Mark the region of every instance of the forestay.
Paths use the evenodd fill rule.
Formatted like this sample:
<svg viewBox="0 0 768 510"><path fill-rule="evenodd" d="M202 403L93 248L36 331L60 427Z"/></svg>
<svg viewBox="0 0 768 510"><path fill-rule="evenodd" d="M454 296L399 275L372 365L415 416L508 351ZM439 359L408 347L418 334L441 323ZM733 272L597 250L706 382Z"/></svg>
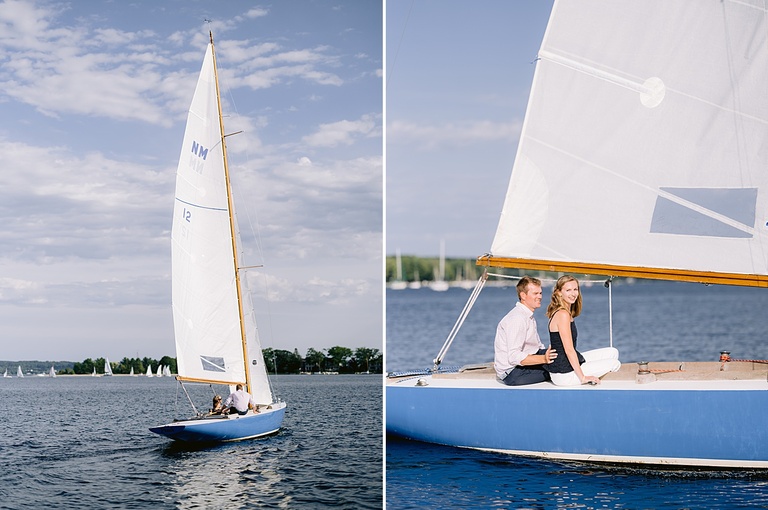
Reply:
<svg viewBox="0 0 768 510"><path fill-rule="evenodd" d="M616 268L650 268L663 278L677 279L681 272L703 282L703 274L722 273L734 276L727 283L768 286L768 91L768 15L764 1L703 0L695 3L662 0L556 1L540 51L528 108L505 202L491 252L493 259L511 258L550 263L553 269L620 275Z"/></svg>
<svg viewBox="0 0 768 510"><path fill-rule="evenodd" d="M234 220L230 223L230 202L225 164L225 148L217 92L213 47L209 43L190 109L178 168L172 234L172 293L178 372L181 379L231 384L246 382L246 367L250 368L250 392L258 402L269 403L273 401L259 343L250 295L244 277L242 281L243 316L241 321L237 287L236 250L233 246L232 232L235 227L235 241L240 242ZM241 327L245 328L248 346L246 354L243 345Z"/></svg>

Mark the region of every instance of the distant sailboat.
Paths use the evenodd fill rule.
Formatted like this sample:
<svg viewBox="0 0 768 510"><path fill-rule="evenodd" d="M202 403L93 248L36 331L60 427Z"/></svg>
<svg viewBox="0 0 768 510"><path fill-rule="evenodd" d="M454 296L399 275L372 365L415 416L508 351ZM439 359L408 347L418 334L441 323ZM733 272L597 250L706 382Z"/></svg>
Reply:
<svg viewBox="0 0 768 510"><path fill-rule="evenodd" d="M130 374L128 375L132 376L136 375L134 373L134 369L135 368L131 367Z"/></svg>
<svg viewBox="0 0 768 510"><path fill-rule="evenodd" d="M411 289L420 289L421 287L421 282L419 273L417 269L415 269L414 272L414 280L410 282L409 281L408 287Z"/></svg>
<svg viewBox="0 0 768 510"><path fill-rule="evenodd" d="M390 283L390 289L395 290L402 290L407 288L407 282L403 281L402 266L401 254L399 248L396 251L396 279Z"/></svg>
<svg viewBox="0 0 768 510"><path fill-rule="evenodd" d="M275 433L280 429L287 404L275 399L270 386L256 326L252 300L239 263L239 236L231 188L212 34L190 108L177 174L172 240L172 295L177 361L177 379L182 386L189 383L241 385L257 404L257 409L246 414L218 415L207 418L192 405L196 417L150 428L152 432L177 440L191 442L231 441L261 437Z"/></svg>
<svg viewBox="0 0 768 510"><path fill-rule="evenodd" d="M105 359L104 376L112 376L113 374L111 367L111 366L108 359Z"/></svg>
<svg viewBox="0 0 768 510"><path fill-rule="evenodd" d="M56 377L56 373L54 367L55 366L51 366L50 370L49 371L49 377Z"/></svg>
<svg viewBox="0 0 768 510"><path fill-rule="evenodd" d="M146 377L153 377L153 375L152 370L150 365L148 365L147 368L146 373Z"/></svg>
<svg viewBox="0 0 768 510"><path fill-rule="evenodd" d="M24 377L22 370L20 366L20 364L17 369L17 377Z"/></svg>
<svg viewBox="0 0 768 510"><path fill-rule="evenodd" d="M438 270L437 275L434 281L430 282L429 286L432 290L442 292L448 290L449 286L448 282L445 279L445 245L444 241L441 241L440 248L440 253L439 266Z"/></svg>
<svg viewBox="0 0 768 510"><path fill-rule="evenodd" d="M161 377L163 376L162 365L158 365L156 375L157 377Z"/></svg>
<svg viewBox="0 0 768 510"><path fill-rule="evenodd" d="M476 282L467 278L466 276L469 272L465 267L465 273L467 274L463 274L460 268L457 272L456 278L452 283L451 281L451 286L462 288L466 290L470 290L474 288Z"/></svg>
<svg viewBox="0 0 768 510"><path fill-rule="evenodd" d="M95 366L94 365L93 371L91 375L93 377L97 376L97 374Z"/></svg>
<svg viewBox="0 0 768 510"><path fill-rule="evenodd" d="M8 375L8 371L6 367L3 377L5 378L9 377Z"/></svg>

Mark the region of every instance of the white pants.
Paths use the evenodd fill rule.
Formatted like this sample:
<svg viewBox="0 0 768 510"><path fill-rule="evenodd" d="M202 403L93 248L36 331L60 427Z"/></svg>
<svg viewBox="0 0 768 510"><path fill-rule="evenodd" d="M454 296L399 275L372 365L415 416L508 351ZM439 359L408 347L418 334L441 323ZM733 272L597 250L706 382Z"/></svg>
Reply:
<svg viewBox="0 0 768 510"><path fill-rule="evenodd" d="M581 370L585 376L590 376L601 377L609 372L617 372L622 364L618 361L619 353L617 349L612 347L607 347L588 351L581 353L586 361L581 366ZM576 386L582 384L574 371L564 373L550 373L552 383L559 386Z"/></svg>

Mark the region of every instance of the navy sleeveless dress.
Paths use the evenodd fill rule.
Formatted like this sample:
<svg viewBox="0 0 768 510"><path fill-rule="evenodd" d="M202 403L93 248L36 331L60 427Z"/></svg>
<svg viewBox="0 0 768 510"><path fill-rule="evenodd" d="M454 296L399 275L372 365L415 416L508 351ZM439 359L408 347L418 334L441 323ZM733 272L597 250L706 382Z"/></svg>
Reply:
<svg viewBox="0 0 768 510"><path fill-rule="evenodd" d="M558 355L552 363L544 365L544 368L551 373L565 373L572 372L573 368L570 363L565 353L562 340L559 332L554 332L550 331L549 334L551 347L556 351ZM571 321L570 326L574 349L576 349L577 343L577 330L575 321ZM586 361L577 349L578 360L580 365Z"/></svg>

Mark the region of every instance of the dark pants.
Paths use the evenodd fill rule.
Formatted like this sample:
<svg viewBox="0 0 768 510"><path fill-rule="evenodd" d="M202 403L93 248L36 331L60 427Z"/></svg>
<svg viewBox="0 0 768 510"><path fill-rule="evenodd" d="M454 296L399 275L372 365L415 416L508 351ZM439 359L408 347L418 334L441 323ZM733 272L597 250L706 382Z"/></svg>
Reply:
<svg viewBox="0 0 768 510"><path fill-rule="evenodd" d="M505 385L516 386L533 384L550 380L549 372L544 369L542 365L534 365L530 366L516 366L502 381ZM546 349L542 349L535 353L540 355L545 354Z"/></svg>

